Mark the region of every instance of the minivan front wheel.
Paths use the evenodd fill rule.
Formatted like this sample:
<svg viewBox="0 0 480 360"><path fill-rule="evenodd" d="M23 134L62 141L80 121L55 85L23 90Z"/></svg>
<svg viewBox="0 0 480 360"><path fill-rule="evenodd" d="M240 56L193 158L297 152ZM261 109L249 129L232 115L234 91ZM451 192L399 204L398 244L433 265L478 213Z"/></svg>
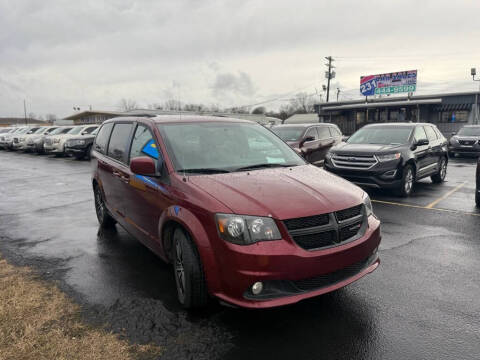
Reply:
<svg viewBox="0 0 480 360"><path fill-rule="evenodd" d="M186 232L180 228L176 228L173 234L173 260L175 280L179 302L186 308L195 308L205 306L208 300L208 296L203 269L197 250Z"/></svg>
<svg viewBox="0 0 480 360"><path fill-rule="evenodd" d="M103 197L98 185L94 185L94 192L95 208L98 221L101 227L110 228L114 226L116 222L113 218L109 213L104 203Z"/></svg>
<svg viewBox="0 0 480 360"><path fill-rule="evenodd" d="M408 197L411 193L412 192L415 180L415 174L412 166L410 165L406 165L403 170L403 174L402 179L400 186L397 190L397 194L400 196L404 197Z"/></svg>

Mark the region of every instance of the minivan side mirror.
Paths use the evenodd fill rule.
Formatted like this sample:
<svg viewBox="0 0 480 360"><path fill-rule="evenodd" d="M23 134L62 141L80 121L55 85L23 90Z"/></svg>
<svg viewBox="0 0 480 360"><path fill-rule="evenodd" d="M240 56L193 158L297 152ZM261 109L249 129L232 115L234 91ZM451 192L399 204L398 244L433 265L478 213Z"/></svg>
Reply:
<svg viewBox="0 0 480 360"><path fill-rule="evenodd" d="M309 137L306 137L300 142L299 147L301 147L307 142L314 141L315 139L315 138L311 136L307 136Z"/></svg>
<svg viewBox="0 0 480 360"><path fill-rule="evenodd" d="M131 171L135 174L149 176L155 176L156 174L156 168L155 163L153 159L149 157L144 156L142 157L137 157L131 160L130 163L130 167Z"/></svg>
<svg viewBox="0 0 480 360"><path fill-rule="evenodd" d="M455 132L452 132L451 135L454 136L458 133Z"/></svg>

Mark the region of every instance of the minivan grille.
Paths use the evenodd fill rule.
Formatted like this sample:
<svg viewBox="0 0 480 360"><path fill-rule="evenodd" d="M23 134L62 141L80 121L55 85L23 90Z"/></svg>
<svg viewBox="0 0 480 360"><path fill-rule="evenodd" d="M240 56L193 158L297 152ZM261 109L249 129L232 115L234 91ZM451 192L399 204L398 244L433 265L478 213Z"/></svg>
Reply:
<svg viewBox="0 0 480 360"><path fill-rule="evenodd" d="M328 214L323 214L321 215L312 216L308 217L298 218L286 220L284 222L288 230L294 230L298 229L325 225L329 223L329 218Z"/></svg>
<svg viewBox="0 0 480 360"><path fill-rule="evenodd" d="M329 273L310 278L294 281L292 282L299 290L304 291L308 291L332 285L356 275L366 268L374 259L374 256L370 256L358 262L336 271Z"/></svg>
<svg viewBox="0 0 480 360"><path fill-rule="evenodd" d="M331 159L333 164L337 167L341 168L362 169L362 170L369 169L374 166L378 162L374 155L346 155L334 154Z"/></svg>
<svg viewBox="0 0 480 360"><path fill-rule="evenodd" d="M338 210L335 214L338 221L341 222L356 216L360 215L362 210L362 205L359 205L354 207L339 211Z"/></svg>
<svg viewBox="0 0 480 360"><path fill-rule="evenodd" d="M306 250L316 250L328 247L337 246L356 238L365 232L366 220L363 209L363 204L353 207L338 211L333 213L301 218L284 220L284 223L292 239L301 247Z"/></svg>

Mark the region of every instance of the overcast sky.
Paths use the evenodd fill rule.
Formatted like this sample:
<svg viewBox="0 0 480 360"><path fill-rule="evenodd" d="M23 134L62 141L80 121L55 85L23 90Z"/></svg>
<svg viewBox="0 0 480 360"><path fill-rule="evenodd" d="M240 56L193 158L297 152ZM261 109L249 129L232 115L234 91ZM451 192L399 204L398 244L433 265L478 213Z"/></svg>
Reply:
<svg viewBox="0 0 480 360"><path fill-rule="evenodd" d="M27 103L27 112L41 114L54 113L61 117L71 114L74 105L86 109L90 104L94 109L115 110L121 98L135 99L142 107L172 99L195 103L217 104L223 107L246 105L277 98L288 98L297 92L320 93L324 78L324 57L330 55L336 58L337 76L334 86L342 88L340 99L359 98L359 77L363 75L403 70L418 69L418 93L475 90L479 84L471 82L470 67L480 67L480 1L476 0L386 0L242 1L174 0L170 1L86 0L0 0L0 116L23 116L23 98ZM278 106L278 101L265 105L269 107Z"/></svg>

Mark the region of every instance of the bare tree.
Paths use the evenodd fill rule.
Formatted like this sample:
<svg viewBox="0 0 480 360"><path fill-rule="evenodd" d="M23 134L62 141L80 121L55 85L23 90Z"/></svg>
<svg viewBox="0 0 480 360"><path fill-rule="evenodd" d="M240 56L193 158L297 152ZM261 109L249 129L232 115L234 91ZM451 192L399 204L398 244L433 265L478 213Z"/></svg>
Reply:
<svg viewBox="0 0 480 360"><path fill-rule="evenodd" d="M138 108L138 106L135 100L122 98L124 99L121 99L118 105L118 108L122 111L128 111L133 110Z"/></svg>
<svg viewBox="0 0 480 360"><path fill-rule="evenodd" d="M164 105L164 109L167 110L176 111L180 111L183 109L183 105L180 101L172 99L165 101Z"/></svg>
<svg viewBox="0 0 480 360"><path fill-rule="evenodd" d="M302 92L295 95L295 98L291 99L290 102L291 107L293 108L295 113L312 113L314 110L314 100L311 95L308 94L304 92Z"/></svg>

